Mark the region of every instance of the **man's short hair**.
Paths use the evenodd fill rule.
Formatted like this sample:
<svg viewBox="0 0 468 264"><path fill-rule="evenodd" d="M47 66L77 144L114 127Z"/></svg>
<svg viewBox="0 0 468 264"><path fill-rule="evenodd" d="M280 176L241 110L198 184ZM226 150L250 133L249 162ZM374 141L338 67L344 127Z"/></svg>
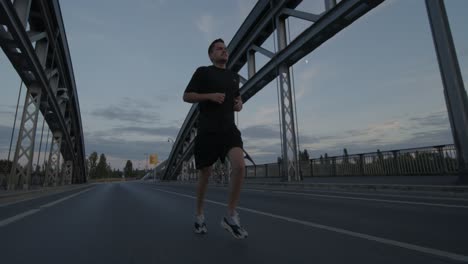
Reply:
<svg viewBox="0 0 468 264"><path fill-rule="evenodd" d="M220 38L219 38L215 40L209 45L208 52L208 54L212 54L211 53L213 49L215 44L219 42L224 43L224 40Z"/></svg>

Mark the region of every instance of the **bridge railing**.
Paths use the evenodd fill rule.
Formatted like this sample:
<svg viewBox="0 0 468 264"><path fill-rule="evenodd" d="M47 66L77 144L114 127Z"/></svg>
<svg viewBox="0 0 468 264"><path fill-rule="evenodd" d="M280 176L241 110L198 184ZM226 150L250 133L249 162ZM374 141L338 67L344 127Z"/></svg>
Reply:
<svg viewBox="0 0 468 264"><path fill-rule="evenodd" d="M454 145L441 145L428 147L387 151L328 157L324 157L302 161L300 161L300 170L302 177L329 176L373 176L424 175L453 175L457 173L458 167L456 156L456 150ZM277 163L271 163L253 166L253 165L246 166L246 178L261 178L280 177L281 173L281 166Z"/></svg>

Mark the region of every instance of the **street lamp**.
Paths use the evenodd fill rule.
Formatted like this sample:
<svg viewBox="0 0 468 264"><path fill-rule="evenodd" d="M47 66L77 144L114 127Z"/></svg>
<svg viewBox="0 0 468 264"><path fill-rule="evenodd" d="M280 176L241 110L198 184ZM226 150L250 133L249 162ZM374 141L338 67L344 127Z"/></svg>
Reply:
<svg viewBox="0 0 468 264"><path fill-rule="evenodd" d="M168 142L174 143L174 140L173 139L169 137L167 141Z"/></svg>

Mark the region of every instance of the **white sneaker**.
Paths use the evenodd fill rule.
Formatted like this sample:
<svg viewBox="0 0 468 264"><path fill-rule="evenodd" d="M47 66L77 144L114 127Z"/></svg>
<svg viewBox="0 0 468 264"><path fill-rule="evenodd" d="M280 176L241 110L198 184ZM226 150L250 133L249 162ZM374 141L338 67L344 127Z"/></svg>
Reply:
<svg viewBox="0 0 468 264"><path fill-rule="evenodd" d="M237 212L232 216L225 216L221 222L221 226L232 234L235 238L239 239L243 239L248 237L248 233L240 224L240 219L238 214Z"/></svg>
<svg viewBox="0 0 468 264"><path fill-rule="evenodd" d="M194 227L194 232L198 234L205 234L207 233L207 229L205 221L204 215L198 215L200 216L196 216Z"/></svg>

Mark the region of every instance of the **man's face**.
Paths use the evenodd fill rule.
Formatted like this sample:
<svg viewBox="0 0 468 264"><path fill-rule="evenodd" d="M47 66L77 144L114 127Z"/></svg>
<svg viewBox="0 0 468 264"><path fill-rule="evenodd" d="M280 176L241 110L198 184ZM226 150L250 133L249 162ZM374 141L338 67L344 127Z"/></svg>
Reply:
<svg viewBox="0 0 468 264"><path fill-rule="evenodd" d="M216 42L218 43L215 43L211 53L210 54L210 59L213 61L211 62L217 63L226 64L228 60L228 53L225 44L221 42Z"/></svg>

